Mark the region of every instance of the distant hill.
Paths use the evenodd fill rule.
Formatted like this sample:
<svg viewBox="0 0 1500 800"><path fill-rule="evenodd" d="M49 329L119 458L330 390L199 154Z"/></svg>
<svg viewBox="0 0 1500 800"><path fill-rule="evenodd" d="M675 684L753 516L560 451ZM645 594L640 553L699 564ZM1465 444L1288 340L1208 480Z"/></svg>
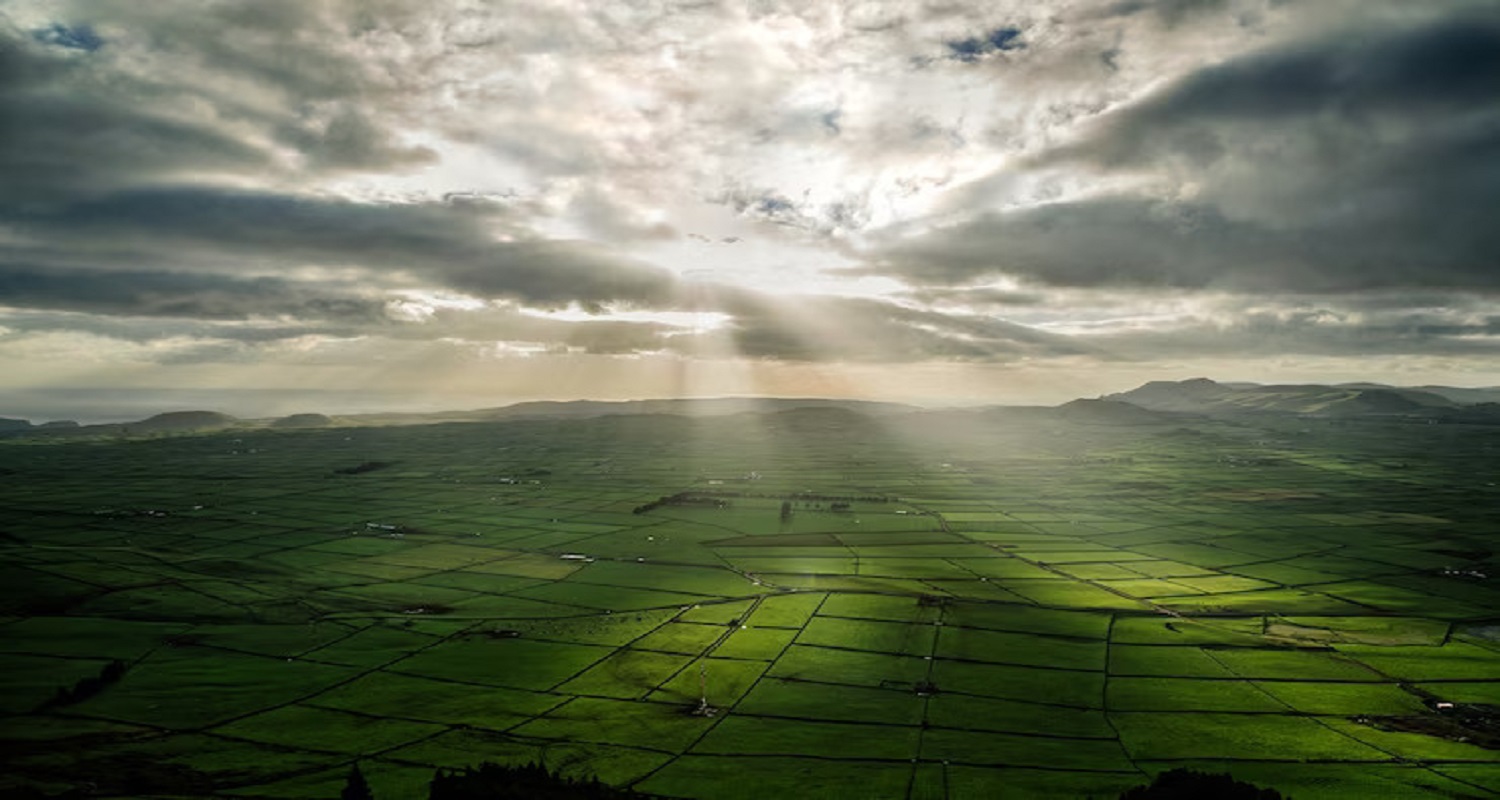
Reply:
<svg viewBox="0 0 1500 800"><path fill-rule="evenodd" d="M1001 405L933 410L899 403L825 398L761 398L745 397L654 399L619 401L534 401L499 407L423 413L372 413L332 416L318 413L302 413L271 419L241 419L227 414L203 410L166 412L136 422L84 425L65 419L38 425L24 419L0 418L0 435L9 438L70 438L147 436L264 428L287 430L315 429L336 426L379 426L638 416L709 418L743 414L763 414L775 428L840 429L854 436L877 418L919 434L962 436L974 426L1082 425L1097 426L1180 425L1177 414L1212 415L1267 413L1341 417L1381 416L1419 418L1451 423L1500 424L1500 388L1402 387L1371 383L1280 385L1216 382L1203 377L1180 381L1152 381L1134 389L1094 399L1077 399L1054 407Z"/></svg>
<svg viewBox="0 0 1500 800"><path fill-rule="evenodd" d="M140 421L81 426L67 422L36 426L26 420L0 420L0 435L66 437L155 435L165 433L206 432L231 428L313 429L338 424L374 426L541 419L580 419L592 417L662 415L697 417L712 417L746 413L772 414L795 410L839 410L862 416L884 416L922 411L919 407L885 402L814 398L733 398L665 399L621 401L536 401L494 408L423 413L376 413L341 416L336 420L324 414L304 413L268 420L244 420L214 411L182 411L159 414Z"/></svg>
<svg viewBox="0 0 1500 800"><path fill-rule="evenodd" d="M1454 401L1441 395L1423 390L1367 384L1334 386L1318 385L1286 385L1222 384L1202 378L1177 382L1155 381L1130 391L1106 396L1104 400L1128 403L1151 410L1208 414L1271 412L1333 416L1400 415L1428 414L1459 407Z"/></svg>
<svg viewBox="0 0 1500 800"><path fill-rule="evenodd" d="M685 398L620 401L534 401L474 412L485 419L501 419L531 417L590 417L629 414L662 414L692 416L718 416L743 413L773 413L795 409L820 408L842 409L867 414L886 414L918 411L917 407L893 403L869 401L814 398L772 398L727 397L698 399Z"/></svg>
<svg viewBox="0 0 1500 800"><path fill-rule="evenodd" d="M270 423L269 427L281 429L302 429L328 427L334 424L334 420L326 415L317 413L299 413L276 419Z"/></svg>
<svg viewBox="0 0 1500 800"><path fill-rule="evenodd" d="M1103 400L1128 403L1143 408L1152 410L1202 413L1210 410L1236 393L1244 390L1217 383L1204 377L1181 381L1151 381L1131 391L1104 396Z"/></svg>
<svg viewBox="0 0 1500 800"><path fill-rule="evenodd" d="M1484 402L1465 406L1446 412L1441 418L1446 421L1461 423L1490 424L1500 424L1500 403L1490 402Z"/></svg>
<svg viewBox="0 0 1500 800"><path fill-rule="evenodd" d="M1484 402L1484 400L1456 400L1452 397L1431 389L1444 387L1403 387L1364 383L1353 383L1349 384L1339 384L1329 388L1338 389L1349 389L1367 392L1383 392L1395 394L1426 407L1443 408L1455 408L1475 402ZM1466 391L1478 392L1481 397L1484 390L1464 390L1447 388L1444 390L1458 393ZM1496 393L1496 399L1500 399L1500 393Z"/></svg>
<svg viewBox="0 0 1500 800"><path fill-rule="evenodd" d="M147 436L209 432L245 426L244 422L235 417L217 412L196 410L163 413L136 422L83 425L71 420L58 420L39 425L0 431L0 433L15 437L65 439L98 437Z"/></svg>
<svg viewBox="0 0 1500 800"><path fill-rule="evenodd" d="M1085 424L1110 424L1114 425L1157 424L1168 420L1161 412L1125 402L1106 399L1078 399L1056 407L1055 412L1058 417L1069 422Z"/></svg>
<svg viewBox="0 0 1500 800"><path fill-rule="evenodd" d="M472 410L422 413L381 413L348 415L339 417L344 423L368 425L393 425L551 418L582 418L627 415L664 415L706 417L746 413L767 413L798 408L841 408L874 415L883 415L919 411L919 407L884 402L815 398L772 398L726 397L697 399L691 398L608 401L583 400L571 401L529 401L506 406Z"/></svg>
<svg viewBox="0 0 1500 800"><path fill-rule="evenodd" d="M152 433L185 432L212 430L234 426L239 421L235 417L217 412L207 411L181 411L159 414L137 422L130 423L120 426L135 434Z"/></svg>
<svg viewBox="0 0 1500 800"><path fill-rule="evenodd" d="M1416 393L1427 396L1435 396L1444 398L1459 406L1486 403L1500 403L1500 387L1477 387L1473 388L1430 385L1411 387L1398 387L1379 384L1356 383L1338 385L1344 387L1386 389L1403 393Z"/></svg>

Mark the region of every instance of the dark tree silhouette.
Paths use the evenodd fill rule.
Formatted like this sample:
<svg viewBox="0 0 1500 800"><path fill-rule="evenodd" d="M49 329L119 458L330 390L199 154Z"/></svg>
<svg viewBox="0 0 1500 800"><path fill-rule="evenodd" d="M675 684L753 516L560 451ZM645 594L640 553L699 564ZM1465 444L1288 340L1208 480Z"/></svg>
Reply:
<svg viewBox="0 0 1500 800"><path fill-rule="evenodd" d="M340 800L374 800L371 790L356 761L351 768L346 784L341 793Z"/></svg>
<svg viewBox="0 0 1500 800"><path fill-rule="evenodd" d="M58 687L53 697L43 704L39 711L81 702L90 698L116 683L125 675L129 665L119 660L112 660L103 667L98 675L80 679L71 687Z"/></svg>
<svg viewBox="0 0 1500 800"><path fill-rule="evenodd" d="M431 783L430 800L644 800L650 797L630 790L614 788L595 779L574 780L552 774L543 766L533 763L520 766L504 766L486 762L479 767L453 771L438 770Z"/></svg>
<svg viewBox="0 0 1500 800"><path fill-rule="evenodd" d="M1275 790L1261 788L1249 783L1235 780L1229 774L1213 774L1184 769L1175 769L1160 774L1147 786L1136 787L1126 791L1119 796L1119 800L1204 800L1209 797L1215 800L1290 800Z"/></svg>

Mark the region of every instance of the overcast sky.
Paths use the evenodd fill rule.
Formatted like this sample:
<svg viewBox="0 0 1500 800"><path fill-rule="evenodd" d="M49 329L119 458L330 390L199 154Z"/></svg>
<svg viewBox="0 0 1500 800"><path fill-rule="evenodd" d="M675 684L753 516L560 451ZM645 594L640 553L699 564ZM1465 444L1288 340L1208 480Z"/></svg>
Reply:
<svg viewBox="0 0 1500 800"><path fill-rule="evenodd" d="M0 416L109 418L191 404L246 414L498 405L524 399L746 394L860 396L935 404L1058 402L1159 378L1500 384L1500 11L1496 0L986 0L982 2L416 2L11 0L0 8Z"/></svg>

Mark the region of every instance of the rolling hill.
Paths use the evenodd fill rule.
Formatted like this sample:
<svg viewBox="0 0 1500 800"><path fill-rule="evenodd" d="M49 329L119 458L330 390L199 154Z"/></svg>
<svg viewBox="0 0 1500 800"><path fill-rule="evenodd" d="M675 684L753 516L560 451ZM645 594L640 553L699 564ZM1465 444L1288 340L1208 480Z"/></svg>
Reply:
<svg viewBox="0 0 1500 800"><path fill-rule="evenodd" d="M1202 378L1176 382L1154 381L1130 391L1105 396L1104 400L1122 402L1151 410L1203 414L1253 413L1258 412L1304 414L1323 416L1407 415L1430 414L1458 408L1462 405L1442 395L1417 389L1358 384L1338 386L1316 385L1226 385Z"/></svg>

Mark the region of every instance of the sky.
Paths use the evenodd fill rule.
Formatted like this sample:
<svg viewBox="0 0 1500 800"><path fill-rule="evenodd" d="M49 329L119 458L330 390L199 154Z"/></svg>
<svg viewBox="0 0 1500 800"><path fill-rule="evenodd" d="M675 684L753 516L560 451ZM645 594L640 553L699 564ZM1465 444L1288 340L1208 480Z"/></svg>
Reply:
<svg viewBox="0 0 1500 800"><path fill-rule="evenodd" d="M472 408L536 399L752 395L858 397L936 405L1056 403L1161 379L1500 385L1500 3L1493 0L898 0L871 2L245 0L241 2L7 0L0 16L0 416L108 420L191 406L256 417L289 413Z"/></svg>

